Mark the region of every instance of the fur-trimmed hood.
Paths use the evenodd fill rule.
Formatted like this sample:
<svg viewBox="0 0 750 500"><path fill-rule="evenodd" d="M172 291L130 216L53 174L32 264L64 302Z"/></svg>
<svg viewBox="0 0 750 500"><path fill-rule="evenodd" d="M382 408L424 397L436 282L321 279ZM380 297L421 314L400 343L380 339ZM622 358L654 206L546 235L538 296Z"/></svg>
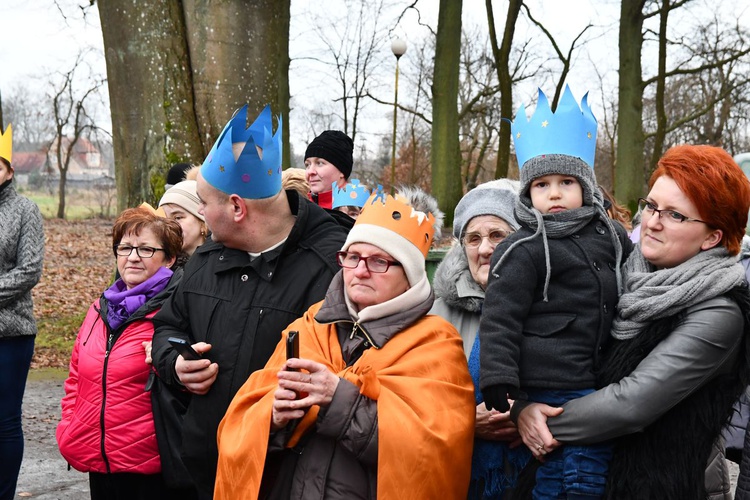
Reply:
<svg viewBox="0 0 750 500"><path fill-rule="evenodd" d="M435 273L433 281L433 287L436 297L440 298L450 306L477 313L481 310L485 295L484 291L476 282L471 275L467 258L464 249L460 244L456 244L447 254L439 265Z"/></svg>

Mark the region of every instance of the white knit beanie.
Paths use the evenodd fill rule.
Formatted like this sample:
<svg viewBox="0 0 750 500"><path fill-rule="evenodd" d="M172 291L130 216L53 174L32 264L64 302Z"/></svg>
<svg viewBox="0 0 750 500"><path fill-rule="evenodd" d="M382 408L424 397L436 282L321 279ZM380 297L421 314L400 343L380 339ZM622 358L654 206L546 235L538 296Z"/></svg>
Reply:
<svg viewBox="0 0 750 500"><path fill-rule="evenodd" d="M197 195L197 182L193 180L186 180L178 183L167 190L162 197L159 203L159 207L168 204L173 204L179 206L193 215L201 221L205 222L205 217L198 212L200 201Z"/></svg>
<svg viewBox="0 0 750 500"><path fill-rule="evenodd" d="M443 214L434 198L417 188L409 187L401 187L395 199L383 193L374 193L366 203L361 214L349 233L342 250L346 252L353 243L367 243L378 247L402 264L411 288L426 278L425 259L434 235L439 237L442 226Z"/></svg>

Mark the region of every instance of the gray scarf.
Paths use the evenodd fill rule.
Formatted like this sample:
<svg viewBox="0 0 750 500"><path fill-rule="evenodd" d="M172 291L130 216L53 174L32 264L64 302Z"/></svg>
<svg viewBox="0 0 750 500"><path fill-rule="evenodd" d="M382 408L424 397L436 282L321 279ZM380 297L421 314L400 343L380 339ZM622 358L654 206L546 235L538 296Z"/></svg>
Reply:
<svg viewBox="0 0 750 500"><path fill-rule="evenodd" d="M516 219L535 231L533 235L517 240L506 250L492 270L493 277L498 277L497 271L507 256L514 248L541 235L545 254L546 275L543 296L544 303L548 301L548 290L551 273L548 238L557 239L566 237L576 233L586 225L598 215L608 226L616 254L616 275L619 295L621 288L621 281L619 269L622 258L622 246L612 222L606 214L602 204L602 195L598 189L593 192L594 206L585 206L553 214L542 214L531 205L531 199L527 196L521 196L515 210Z"/></svg>
<svg viewBox="0 0 750 500"><path fill-rule="evenodd" d="M625 291L619 299L617 316L613 321L612 336L620 340L630 339L636 336L650 323L656 320L669 317L687 308L723 294L741 284L745 279L744 267L737 262L737 257L732 255L722 246L703 251L676 267L658 270L644 258L638 245L623 266Z"/></svg>

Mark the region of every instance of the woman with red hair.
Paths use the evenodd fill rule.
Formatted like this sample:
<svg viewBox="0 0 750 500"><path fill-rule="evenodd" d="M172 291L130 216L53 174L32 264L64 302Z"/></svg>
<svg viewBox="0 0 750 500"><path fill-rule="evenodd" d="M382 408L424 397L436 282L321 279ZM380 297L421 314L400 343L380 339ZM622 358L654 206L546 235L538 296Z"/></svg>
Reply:
<svg viewBox="0 0 750 500"><path fill-rule="evenodd" d="M598 374L601 390L569 402L559 408L516 401L513 411L526 444L539 459L562 443L592 443L613 440L614 450L605 497L615 499L704 499L718 493L728 495L728 476L722 489L720 471L708 464L724 466L720 433L732 413L732 405L749 381L746 337L750 327L750 298L743 268L737 260L750 206L750 183L729 154L717 147L684 145L668 149L649 181L649 194L640 200L642 234L640 243L623 266L624 288L613 323L612 336Z"/></svg>

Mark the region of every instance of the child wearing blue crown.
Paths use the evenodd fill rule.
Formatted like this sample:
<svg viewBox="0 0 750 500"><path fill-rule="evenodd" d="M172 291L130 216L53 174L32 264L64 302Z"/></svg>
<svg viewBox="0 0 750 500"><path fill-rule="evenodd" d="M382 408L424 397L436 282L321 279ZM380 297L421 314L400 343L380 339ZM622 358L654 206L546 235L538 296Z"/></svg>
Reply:
<svg viewBox="0 0 750 500"><path fill-rule="evenodd" d="M521 180L520 196L515 215L522 228L499 245L494 252L480 327L480 385L487 407L504 412L509 410L508 397L527 399L556 406L594 391L596 384L595 370L600 352L609 335L620 289L619 267L633 247L624 228L607 217L593 171L597 123L584 97L580 107L567 86L556 111L551 111L546 96L540 91L536 112L528 121L522 106L512 127ZM600 498L603 494L612 451L610 445L566 446L550 451L538 442L531 451L544 462L537 472L533 498Z"/></svg>

